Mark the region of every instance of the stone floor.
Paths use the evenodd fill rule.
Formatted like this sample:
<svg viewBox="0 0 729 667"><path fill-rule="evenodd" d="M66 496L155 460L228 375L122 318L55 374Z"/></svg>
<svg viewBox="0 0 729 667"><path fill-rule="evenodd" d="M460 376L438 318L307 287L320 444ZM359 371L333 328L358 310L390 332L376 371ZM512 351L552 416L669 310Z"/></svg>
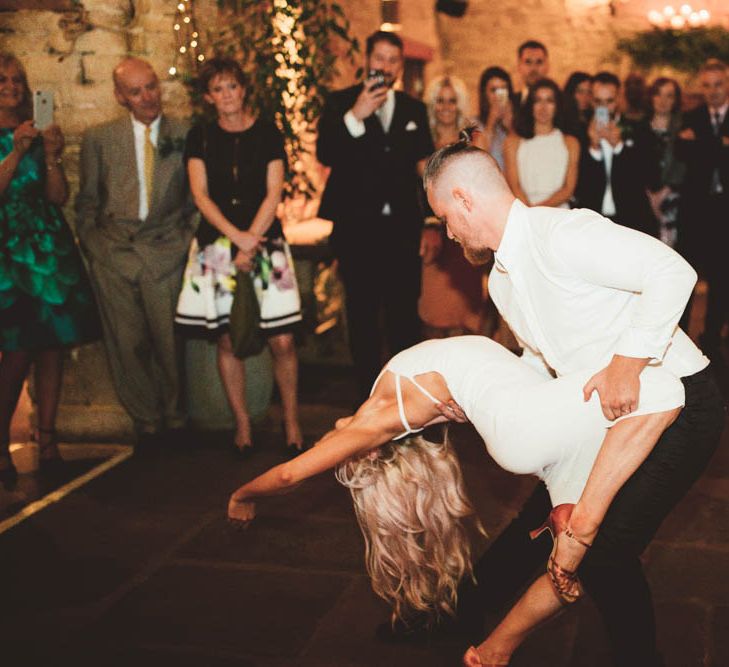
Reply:
<svg viewBox="0 0 729 667"><path fill-rule="evenodd" d="M282 438L275 413L255 434L262 450L249 463L237 461L222 434L201 435L191 447L146 458L132 458L0 535L0 665L14 666L55 665L217 667L355 667L457 665L464 646L456 640L437 640L426 646L391 646L373 639L374 627L387 618L387 609L371 592L363 566L363 545L346 491L327 473L288 494L259 504L259 515L248 531L236 532L225 521L226 498L239 484L281 460ZM707 473L667 521L646 554L647 569L655 593L661 645L669 667L729 666L729 444L726 436ZM535 634L514 658L513 666L609 666L604 638L593 607L587 600ZM489 533L496 534L530 491L532 480L508 475L492 465L469 427L458 427L454 435L471 495ZM347 411L353 395L346 368L308 368L303 375L303 413L306 432L313 439Z"/></svg>

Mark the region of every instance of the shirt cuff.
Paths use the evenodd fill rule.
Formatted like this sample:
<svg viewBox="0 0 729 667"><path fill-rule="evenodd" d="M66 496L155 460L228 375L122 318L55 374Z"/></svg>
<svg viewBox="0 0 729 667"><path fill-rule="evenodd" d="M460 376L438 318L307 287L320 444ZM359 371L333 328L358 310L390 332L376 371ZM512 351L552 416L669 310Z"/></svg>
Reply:
<svg viewBox="0 0 729 667"><path fill-rule="evenodd" d="M358 138L364 135L366 130L364 122L355 117L351 109L345 113L343 119L346 127L350 135L354 138Z"/></svg>
<svg viewBox="0 0 729 667"><path fill-rule="evenodd" d="M665 355L671 338L662 336L656 331L648 331L630 327L621 336L618 340L614 353L621 356L654 360L661 361Z"/></svg>
<svg viewBox="0 0 729 667"><path fill-rule="evenodd" d="M603 158L603 153L601 148L596 149L590 146L589 151L589 152L593 159L597 161L601 161Z"/></svg>
<svg viewBox="0 0 729 667"><path fill-rule="evenodd" d="M619 155L622 151L624 146L624 142L620 141L614 148L613 146L613 154L615 155Z"/></svg>

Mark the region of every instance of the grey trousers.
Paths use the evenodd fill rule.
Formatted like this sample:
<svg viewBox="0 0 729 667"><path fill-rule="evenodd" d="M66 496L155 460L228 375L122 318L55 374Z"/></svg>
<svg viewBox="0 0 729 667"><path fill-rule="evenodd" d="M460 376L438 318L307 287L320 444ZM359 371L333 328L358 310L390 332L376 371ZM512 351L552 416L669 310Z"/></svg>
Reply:
<svg viewBox="0 0 729 667"><path fill-rule="evenodd" d="M135 272L122 271L94 260L91 264L91 277L96 293L102 321L104 342L113 381L119 400L135 422L135 426L139 432L154 432L164 427L173 428L183 425L185 419L180 407L180 384L179 357L174 334L174 318L184 266L161 278L148 276L142 268Z"/></svg>

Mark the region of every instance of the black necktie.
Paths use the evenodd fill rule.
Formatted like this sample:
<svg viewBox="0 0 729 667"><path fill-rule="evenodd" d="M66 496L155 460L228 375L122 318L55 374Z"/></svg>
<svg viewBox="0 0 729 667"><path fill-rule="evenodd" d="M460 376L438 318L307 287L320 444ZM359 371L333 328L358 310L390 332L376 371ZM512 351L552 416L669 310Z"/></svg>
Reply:
<svg viewBox="0 0 729 667"><path fill-rule="evenodd" d="M713 115L713 126L714 134L718 136L720 128L721 124L721 119L719 111L715 111Z"/></svg>

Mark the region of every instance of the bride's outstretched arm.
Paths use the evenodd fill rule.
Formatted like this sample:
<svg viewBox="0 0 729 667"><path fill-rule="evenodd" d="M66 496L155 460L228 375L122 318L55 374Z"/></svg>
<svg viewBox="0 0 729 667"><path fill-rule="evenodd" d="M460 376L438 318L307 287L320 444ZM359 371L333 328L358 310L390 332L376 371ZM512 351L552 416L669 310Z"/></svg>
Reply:
<svg viewBox="0 0 729 667"><path fill-rule="evenodd" d="M397 435L397 425L389 414L394 408L397 419L396 406L382 406L377 409L361 410L342 427L329 432L313 447L290 461L276 466L240 487L231 495L228 507L228 516L232 519L245 522L252 520L255 515L253 502L256 498L284 493L291 490L304 480L331 468L351 457L375 448L387 442Z"/></svg>

